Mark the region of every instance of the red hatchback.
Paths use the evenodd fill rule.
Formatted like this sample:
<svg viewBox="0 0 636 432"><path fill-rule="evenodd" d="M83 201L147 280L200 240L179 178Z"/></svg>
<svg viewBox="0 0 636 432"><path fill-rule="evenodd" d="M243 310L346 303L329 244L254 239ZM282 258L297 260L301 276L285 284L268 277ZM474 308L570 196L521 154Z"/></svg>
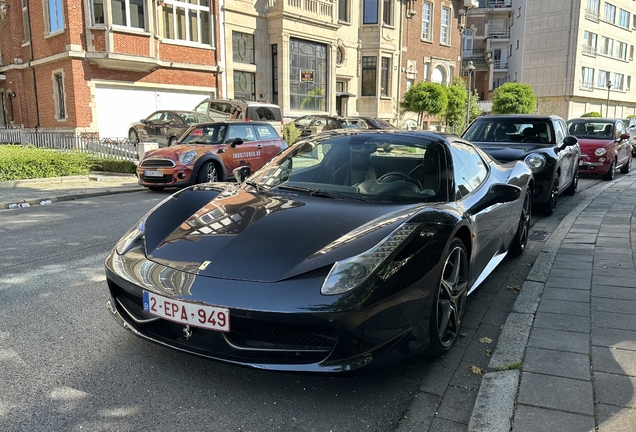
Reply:
<svg viewBox="0 0 636 432"><path fill-rule="evenodd" d="M567 122L569 133L577 137L581 151L581 156L579 164L580 173L603 175L604 180L613 180L616 169L620 168L622 173L627 173L631 170L632 152L630 138L621 119L589 117L591 118L582 118L572 119Z"/></svg>

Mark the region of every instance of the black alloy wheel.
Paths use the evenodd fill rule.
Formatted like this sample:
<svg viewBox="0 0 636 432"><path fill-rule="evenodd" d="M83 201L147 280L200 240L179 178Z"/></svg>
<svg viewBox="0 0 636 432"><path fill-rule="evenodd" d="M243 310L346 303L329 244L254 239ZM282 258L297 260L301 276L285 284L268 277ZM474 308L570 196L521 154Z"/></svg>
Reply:
<svg viewBox="0 0 636 432"><path fill-rule="evenodd" d="M613 159L608 171L603 177L604 180L613 180L615 175L616 165L616 159Z"/></svg>
<svg viewBox="0 0 636 432"><path fill-rule="evenodd" d="M463 243L459 238L454 238L444 259L444 265L438 289L435 296L429 325L430 337L430 344L428 348L428 353L435 356L440 356L446 353L451 349L459 334L463 317L465 312L468 288L468 276L469 272L467 254Z"/></svg>
<svg viewBox="0 0 636 432"><path fill-rule="evenodd" d="M579 178L579 174L578 161L577 161L574 175L572 179L572 181L568 187L564 192L565 195L575 195L576 192L578 187Z"/></svg>
<svg viewBox="0 0 636 432"><path fill-rule="evenodd" d="M217 165L213 162L205 162L201 167L198 173L197 178L197 182L200 183L215 182L219 180L218 176Z"/></svg>
<svg viewBox="0 0 636 432"><path fill-rule="evenodd" d="M559 191L559 175L557 171L554 178L549 199L543 206L543 213L548 216L552 215L556 208L558 199Z"/></svg>
<svg viewBox="0 0 636 432"><path fill-rule="evenodd" d="M631 156L630 156L627 161L621 168L621 173L626 174L630 172L631 168L632 160Z"/></svg>
<svg viewBox="0 0 636 432"><path fill-rule="evenodd" d="M530 188L527 188L519 221L518 228L509 250L512 256L520 256L525 250L527 245L530 226L532 202L532 194Z"/></svg>

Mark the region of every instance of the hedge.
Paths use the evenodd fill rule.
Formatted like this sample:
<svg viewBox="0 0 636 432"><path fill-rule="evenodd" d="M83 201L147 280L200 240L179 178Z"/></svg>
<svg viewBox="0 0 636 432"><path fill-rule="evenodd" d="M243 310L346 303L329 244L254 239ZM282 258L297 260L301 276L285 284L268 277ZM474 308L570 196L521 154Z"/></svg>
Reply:
<svg viewBox="0 0 636 432"><path fill-rule="evenodd" d="M36 178L45 178L78 175L86 175L92 170L123 173L134 173L136 165L131 161L100 158L89 154L78 152L62 152L50 149L37 148L32 146L12 145L0 145L0 181L6 181Z"/></svg>

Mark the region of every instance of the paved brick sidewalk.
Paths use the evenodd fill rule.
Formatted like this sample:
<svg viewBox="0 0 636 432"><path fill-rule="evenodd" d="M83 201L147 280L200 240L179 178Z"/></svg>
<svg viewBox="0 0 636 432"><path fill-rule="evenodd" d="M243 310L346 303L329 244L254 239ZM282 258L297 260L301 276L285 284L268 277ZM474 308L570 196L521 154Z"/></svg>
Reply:
<svg viewBox="0 0 636 432"><path fill-rule="evenodd" d="M496 371L485 374L469 424L468 431L508 432L545 431L636 431L636 276L632 243L636 238L636 178L622 175L617 181L601 184L597 191L586 191L591 196L565 218L547 243L523 286L520 297L506 323L488 369Z"/></svg>

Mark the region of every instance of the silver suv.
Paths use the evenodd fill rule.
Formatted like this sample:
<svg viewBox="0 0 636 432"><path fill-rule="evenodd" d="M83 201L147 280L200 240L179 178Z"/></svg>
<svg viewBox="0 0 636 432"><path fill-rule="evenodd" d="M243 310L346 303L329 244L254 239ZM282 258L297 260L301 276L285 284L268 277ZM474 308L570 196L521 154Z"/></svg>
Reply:
<svg viewBox="0 0 636 432"><path fill-rule="evenodd" d="M280 106L266 102L250 101L231 99L221 99L209 98L204 100L195 107L194 111L206 114L216 121L229 121L233 120L254 121L263 121L271 124L281 137L282 136L283 122Z"/></svg>

